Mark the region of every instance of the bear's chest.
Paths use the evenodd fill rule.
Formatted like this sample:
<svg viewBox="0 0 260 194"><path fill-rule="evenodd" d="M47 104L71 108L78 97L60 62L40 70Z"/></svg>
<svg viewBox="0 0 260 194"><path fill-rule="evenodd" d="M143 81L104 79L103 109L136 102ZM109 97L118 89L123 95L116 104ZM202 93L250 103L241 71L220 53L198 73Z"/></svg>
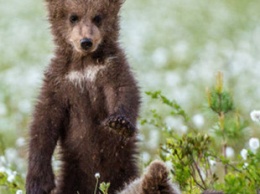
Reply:
<svg viewBox="0 0 260 194"><path fill-rule="evenodd" d="M101 79L99 78L105 79L105 74L107 67L104 65L91 65L79 70L71 70L70 73L69 71L65 77L66 80L73 85L78 89L82 91L83 90L85 89L90 91L96 88L96 86L100 85L99 80Z"/></svg>
<svg viewBox="0 0 260 194"><path fill-rule="evenodd" d="M88 148L92 147L92 141L95 141L95 137L96 131L100 128L102 123L108 115L107 104L106 96L102 87L95 85L87 86L83 85L81 89L78 85L71 84L69 91L68 89L69 105L69 124L66 131L65 140L66 144L70 147L78 148L75 150L86 150L89 152Z"/></svg>
<svg viewBox="0 0 260 194"><path fill-rule="evenodd" d="M104 90L106 84L108 79L106 74L107 70L108 69L106 65L91 65L79 70L72 70L67 73L65 77L65 82L67 83L68 87L67 91L70 99L71 105L74 105L79 106L83 108L86 104L89 108L94 108L97 106L104 106L105 101Z"/></svg>

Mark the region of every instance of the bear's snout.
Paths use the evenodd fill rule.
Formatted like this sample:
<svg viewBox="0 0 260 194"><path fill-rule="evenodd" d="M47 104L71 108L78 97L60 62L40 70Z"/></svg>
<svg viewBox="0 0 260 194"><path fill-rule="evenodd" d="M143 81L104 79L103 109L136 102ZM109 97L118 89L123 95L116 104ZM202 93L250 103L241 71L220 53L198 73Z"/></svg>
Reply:
<svg viewBox="0 0 260 194"><path fill-rule="evenodd" d="M91 39L87 38L83 38L80 42L81 48L85 50L87 50L93 46L93 43Z"/></svg>

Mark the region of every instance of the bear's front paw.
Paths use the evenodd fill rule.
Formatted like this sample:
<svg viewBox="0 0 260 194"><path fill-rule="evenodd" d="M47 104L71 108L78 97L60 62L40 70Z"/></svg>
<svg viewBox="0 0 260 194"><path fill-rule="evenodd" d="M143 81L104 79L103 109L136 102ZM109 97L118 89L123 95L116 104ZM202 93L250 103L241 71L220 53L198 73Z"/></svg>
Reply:
<svg viewBox="0 0 260 194"><path fill-rule="evenodd" d="M107 126L108 126L116 131L117 133L126 137L130 137L134 134L135 130L135 128L131 122L125 117L120 115L111 115L107 120L106 122Z"/></svg>

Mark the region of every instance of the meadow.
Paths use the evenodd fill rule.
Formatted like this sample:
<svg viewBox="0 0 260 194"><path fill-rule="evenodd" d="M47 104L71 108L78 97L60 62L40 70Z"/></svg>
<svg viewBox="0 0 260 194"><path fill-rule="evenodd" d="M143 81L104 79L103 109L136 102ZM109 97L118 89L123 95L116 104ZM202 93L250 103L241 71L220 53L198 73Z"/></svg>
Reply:
<svg viewBox="0 0 260 194"><path fill-rule="evenodd" d="M260 132L260 126L250 118L250 113L254 110L260 110L260 89L259 85L260 69L260 0L228 0L224 1L214 0L209 1L201 0L194 1L190 0L126 0L121 13L121 34L120 41L127 54L130 63L139 83L142 95L142 109L139 121L141 154L140 159L142 167L146 166L150 161L161 156L172 164L171 159L162 156L160 148L173 133L164 133L163 128L172 129L176 135L180 137L190 132L205 134L213 137L215 142L222 141L221 137L214 131L214 126L220 123L219 117L212 114L212 108L208 101L207 88L215 88L217 72L222 72L224 87L232 97L234 106L232 110L234 114L239 114L245 124L241 129L243 138L234 137L228 144L224 157L239 158L243 149L254 151L252 155L259 153L258 146L255 151L250 148L250 141L253 137L259 144ZM15 193L22 193L26 168L27 151L26 146L28 129L35 100L37 96L41 82L43 72L52 57L53 45L43 1L23 0L11 0L0 3L0 145L0 193L6 194ZM154 91L159 91L170 100L174 100L189 116L188 125L182 114L168 114L167 101ZM221 145L214 144L212 148L216 150L221 149ZM257 174L256 180L260 180ZM177 106L173 106L174 111Z"/></svg>

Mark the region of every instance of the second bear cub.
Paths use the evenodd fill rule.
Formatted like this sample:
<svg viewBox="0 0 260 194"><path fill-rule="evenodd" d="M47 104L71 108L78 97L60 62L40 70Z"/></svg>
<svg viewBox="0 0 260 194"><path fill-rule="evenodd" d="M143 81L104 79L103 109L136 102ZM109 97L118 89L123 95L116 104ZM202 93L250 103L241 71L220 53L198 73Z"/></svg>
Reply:
<svg viewBox="0 0 260 194"><path fill-rule="evenodd" d="M30 129L29 162L26 186L26 194L47 194L54 190L59 194L89 194L94 192L96 181L94 175L98 172L101 176L100 182L111 182L109 193L113 193L121 188L131 180L137 177L138 173L135 157L136 151L136 121L139 109L139 94L136 82L130 70L124 53L118 44L119 22L119 12L122 2L118 0L46 0L49 13L49 19L56 46L55 55L45 73L43 83L33 116L33 120ZM51 164L51 160L55 147L59 141L62 164L60 176L56 187L55 180Z"/></svg>

